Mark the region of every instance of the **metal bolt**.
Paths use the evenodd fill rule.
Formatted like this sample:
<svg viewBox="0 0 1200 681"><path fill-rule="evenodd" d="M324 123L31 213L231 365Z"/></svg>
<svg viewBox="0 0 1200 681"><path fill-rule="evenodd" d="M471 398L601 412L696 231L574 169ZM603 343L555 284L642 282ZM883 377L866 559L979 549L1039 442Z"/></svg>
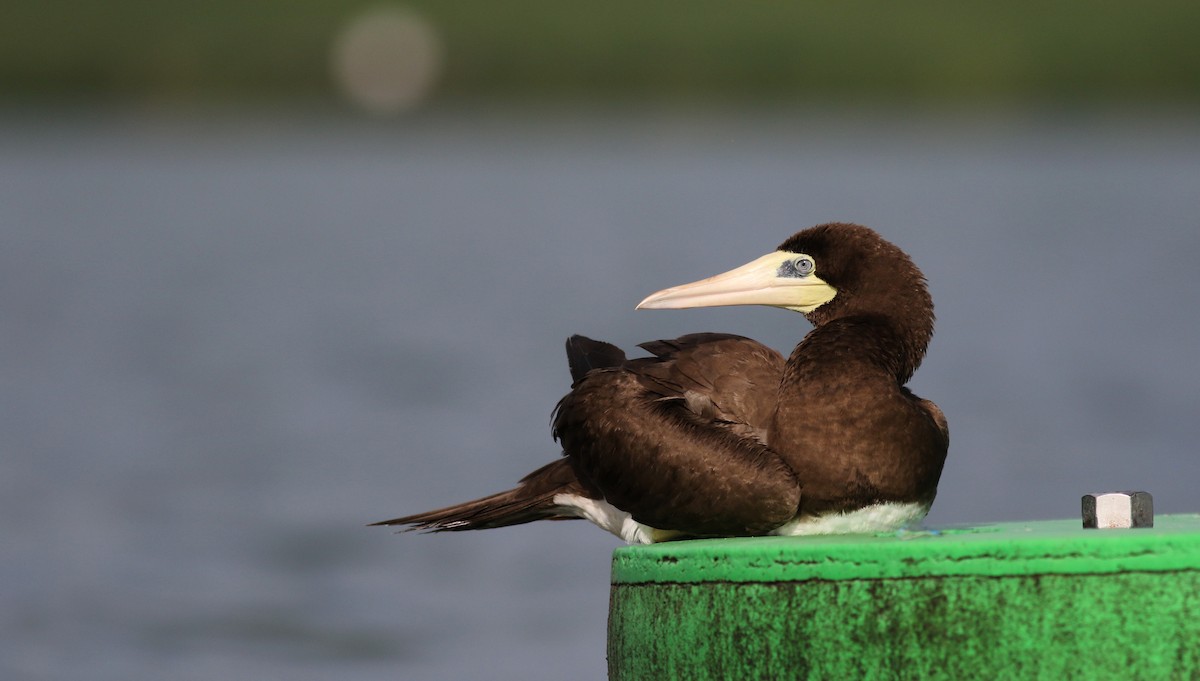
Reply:
<svg viewBox="0 0 1200 681"><path fill-rule="evenodd" d="M1082 497L1082 510L1083 528L1093 529L1146 528L1153 527L1153 503L1151 494L1143 491L1124 491L1098 494L1087 494Z"/></svg>

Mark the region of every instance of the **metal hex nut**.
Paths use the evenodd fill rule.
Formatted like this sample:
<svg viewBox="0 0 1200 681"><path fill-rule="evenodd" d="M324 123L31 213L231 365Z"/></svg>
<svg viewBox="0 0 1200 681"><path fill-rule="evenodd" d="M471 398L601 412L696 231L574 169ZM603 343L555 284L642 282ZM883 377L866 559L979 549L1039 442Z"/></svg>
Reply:
<svg viewBox="0 0 1200 681"><path fill-rule="evenodd" d="M1090 529L1153 528L1153 502L1150 493L1142 491L1124 491L1098 494L1087 494L1082 497L1082 511L1083 527Z"/></svg>

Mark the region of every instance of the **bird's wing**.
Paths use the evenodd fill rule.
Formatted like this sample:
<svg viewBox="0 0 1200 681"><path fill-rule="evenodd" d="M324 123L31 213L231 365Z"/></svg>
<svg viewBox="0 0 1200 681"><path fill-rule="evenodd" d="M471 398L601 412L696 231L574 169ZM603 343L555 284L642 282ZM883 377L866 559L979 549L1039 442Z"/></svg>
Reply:
<svg viewBox="0 0 1200 681"><path fill-rule="evenodd" d="M799 504L799 489L792 473L769 447L764 438L774 407L785 361L778 353L750 339L726 334L695 334L671 340L647 343L642 346L654 355L588 371L556 408L553 431L580 476L598 489L609 503L632 514L635 520L652 527L700 535L757 534L789 520Z"/></svg>
<svg viewBox="0 0 1200 681"><path fill-rule="evenodd" d="M652 341L639 345L655 356L626 363L626 369L635 373L644 387L662 399L683 401L689 409L704 420L725 426L746 437L754 437L767 445L766 432L776 406L785 360L778 352L751 339L731 334L697 333L670 340Z"/></svg>
<svg viewBox="0 0 1200 681"><path fill-rule="evenodd" d="M618 347L609 343L595 340L576 334L568 338L566 345L569 366L573 384L581 380L592 370L620 366L626 361L625 353Z"/></svg>

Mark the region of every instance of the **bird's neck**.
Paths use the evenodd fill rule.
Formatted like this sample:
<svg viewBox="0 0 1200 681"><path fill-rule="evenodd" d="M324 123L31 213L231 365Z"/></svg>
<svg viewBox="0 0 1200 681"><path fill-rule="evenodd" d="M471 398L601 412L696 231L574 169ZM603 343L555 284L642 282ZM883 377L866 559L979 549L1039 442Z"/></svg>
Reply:
<svg viewBox="0 0 1200 681"><path fill-rule="evenodd" d="M920 365L932 334L932 323L921 325L904 324L891 317L875 314L864 314L833 319L818 325L796 346L788 360L785 372L784 386L790 382L804 390L823 376L845 376L852 366L857 373L886 377L900 385L906 383Z"/></svg>
<svg viewBox="0 0 1200 681"><path fill-rule="evenodd" d="M922 359L928 340L927 334L909 332L886 316L862 315L835 319L817 326L797 345L786 362L773 416L767 437L778 452L791 446L806 449L812 433L837 432L840 424L847 421L857 423L863 418L863 411L872 411L876 405L870 401L875 398L888 399L910 378ZM813 457L814 451L792 452L804 457Z"/></svg>

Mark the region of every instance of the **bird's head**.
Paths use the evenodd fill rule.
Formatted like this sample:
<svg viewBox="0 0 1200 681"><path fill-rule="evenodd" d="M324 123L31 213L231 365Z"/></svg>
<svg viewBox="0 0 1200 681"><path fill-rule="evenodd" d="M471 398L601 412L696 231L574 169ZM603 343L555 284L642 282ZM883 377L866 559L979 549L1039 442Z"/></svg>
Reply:
<svg viewBox="0 0 1200 681"><path fill-rule="evenodd" d="M908 319L927 318L932 328L932 304L923 275L904 252L867 227L843 223L830 223L800 231L782 243L776 250L740 267L704 280L665 289L650 295L638 305L638 309L669 309L737 305L767 305L801 312L817 325L836 318L855 314L877 314Z"/></svg>

